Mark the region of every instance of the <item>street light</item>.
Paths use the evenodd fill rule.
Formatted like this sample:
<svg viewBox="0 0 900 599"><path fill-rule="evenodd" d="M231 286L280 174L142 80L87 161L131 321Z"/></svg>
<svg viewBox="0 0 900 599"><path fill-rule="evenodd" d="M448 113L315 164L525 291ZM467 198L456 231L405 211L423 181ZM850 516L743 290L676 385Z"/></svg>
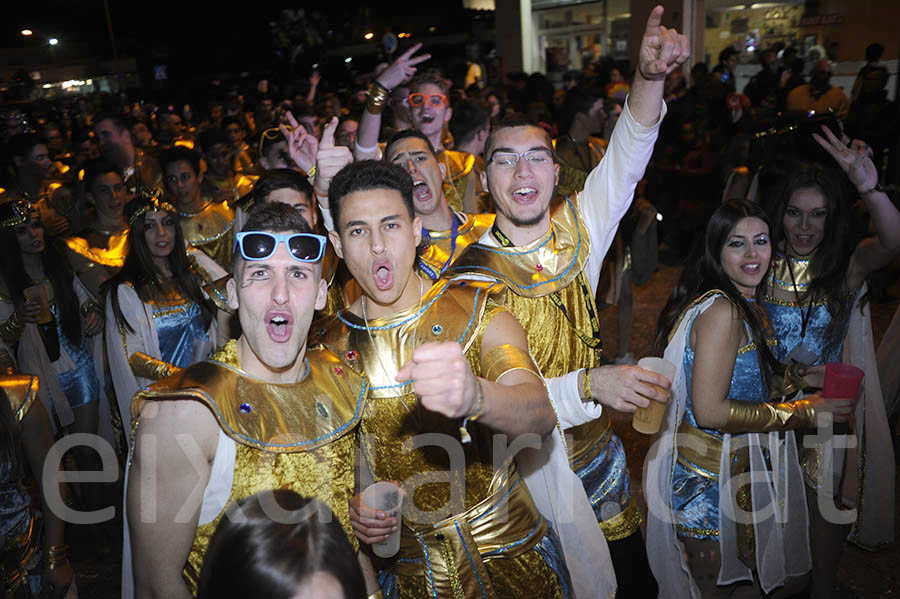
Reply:
<svg viewBox="0 0 900 599"><path fill-rule="evenodd" d="M362 37L367 40L372 40L374 37L374 33L372 32L368 32Z"/></svg>
<svg viewBox="0 0 900 599"><path fill-rule="evenodd" d="M57 38L50 38L49 41L49 45L54 46L58 45L59 41Z"/></svg>
<svg viewBox="0 0 900 599"><path fill-rule="evenodd" d="M27 37L33 35L33 31L29 29L24 29L20 31L21 35Z"/></svg>

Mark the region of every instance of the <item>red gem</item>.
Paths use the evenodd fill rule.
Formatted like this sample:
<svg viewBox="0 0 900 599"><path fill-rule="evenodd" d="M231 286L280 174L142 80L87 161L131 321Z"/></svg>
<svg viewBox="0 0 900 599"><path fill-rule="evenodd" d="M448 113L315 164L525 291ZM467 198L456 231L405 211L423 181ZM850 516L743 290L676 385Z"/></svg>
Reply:
<svg viewBox="0 0 900 599"><path fill-rule="evenodd" d="M543 269L544 268L542 264L538 263L535 267L538 272L541 272Z"/></svg>
<svg viewBox="0 0 900 599"><path fill-rule="evenodd" d="M334 372L338 375L342 375L344 371L343 370L341 367L334 367Z"/></svg>
<svg viewBox="0 0 900 599"><path fill-rule="evenodd" d="M346 354L347 359L350 360L355 360L358 356L357 352L353 350L349 350Z"/></svg>

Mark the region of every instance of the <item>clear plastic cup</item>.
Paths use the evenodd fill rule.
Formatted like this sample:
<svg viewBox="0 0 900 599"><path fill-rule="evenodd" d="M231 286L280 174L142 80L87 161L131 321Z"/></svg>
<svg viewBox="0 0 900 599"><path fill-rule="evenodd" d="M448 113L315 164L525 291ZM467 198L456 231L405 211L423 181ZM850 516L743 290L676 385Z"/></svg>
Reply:
<svg viewBox="0 0 900 599"><path fill-rule="evenodd" d="M369 508L385 512L388 517L393 517L397 519L397 530L390 534L386 540L372 545L372 549L376 556L383 558L393 557L399 551L400 541L400 530L402 518L402 507L403 493L400 487L389 481L380 481L368 486L362 493L362 501Z"/></svg>
<svg viewBox="0 0 900 599"><path fill-rule="evenodd" d="M648 398L651 404L646 408L637 408L633 415L632 426L638 432L651 435L659 432L668 404ZM654 372L663 376L671 382L674 378L676 369L674 365L664 359L653 357L645 357L637 362L637 367Z"/></svg>
<svg viewBox="0 0 900 599"><path fill-rule="evenodd" d="M38 316L38 324L46 324L52 321L53 317L50 308L47 290L43 284L39 284L23 289L23 295L27 301L38 300L40 303L40 312Z"/></svg>

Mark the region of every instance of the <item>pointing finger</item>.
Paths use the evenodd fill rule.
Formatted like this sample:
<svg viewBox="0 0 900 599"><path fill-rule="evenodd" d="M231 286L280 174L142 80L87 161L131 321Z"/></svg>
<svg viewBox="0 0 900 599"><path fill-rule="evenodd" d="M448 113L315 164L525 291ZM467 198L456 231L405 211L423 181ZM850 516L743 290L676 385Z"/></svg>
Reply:
<svg viewBox="0 0 900 599"><path fill-rule="evenodd" d="M322 137L319 143L319 149L329 149L334 147L334 139L336 130L338 126L338 121L337 117L332 117L332 118L323 130Z"/></svg>
<svg viewBox="0 0 900 599"><path fill-rule="evenodd" d="M664 10L663 6L657 5L651 12L646 25L645 35L655 35L659 26L660 26L662 17Z"/></svg>
<svg viewBox="0 0 900 599"><path fill-rule="evenodd" d="M418 42L411 47L397 58L398 61L403 60L408 60L412 54L419 50L423 46L422 42Z"/></svg>
<svg viewBox="0 0 900 599"><path fill-rule="evenodd" d="M298 122L289 110L287 113L286 111L285 117L287 118L288 122L294 130L298 129L300 126Z"/></svg>
<svg viewBox="0 0 900 599"><path fill-rule="evenodd" d="M431 54L423 54L423 55L412 58L405 63L409 66L412 66L418 64L427 60L431 58Z"/></svg>

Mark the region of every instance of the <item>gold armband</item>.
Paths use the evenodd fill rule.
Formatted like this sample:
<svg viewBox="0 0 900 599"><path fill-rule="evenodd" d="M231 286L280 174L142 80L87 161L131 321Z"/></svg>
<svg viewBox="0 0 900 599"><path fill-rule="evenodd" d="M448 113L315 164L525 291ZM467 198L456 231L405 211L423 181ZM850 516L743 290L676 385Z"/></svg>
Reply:
<svg viewBox="0 0 900 599"><path fill-rule="evenodd" d="M790 430L815 427L815 410L810 401L806 400L778 403L753 403L729 400L729 414L727 423L722 430L727 433L750 432L764 432Z"/></svg>
<svg viewBox="0 0 900 599"><path fill-rule="evenodd" d="M496 382L505 374L514 370L525 370L540 376L539 371L530 354L525 350L517 346L509 344L505 344L491 348L482 359L482 377L492 382Z"/></svg>
<svg viewBox="0 0 900 599"><path fill-rule="evenodd" d="M0 338L9 345L18 342L24 328L24 323L20 320L17 312L13 312L10 316L4 323L0 324Z"/></svg>
<svg viewBox="0 0 900 599"><path fill-rule="evenodd" d="M773 373L771 385L770 398L789 397L805 389L808 385L805 379L797 373L797 364L790 364L781 372Z"/></svg>
<svg viewBox="0 0 900 599"><path fill-rule="evenodd" d="M379 590L376 591L372 593L367 596L367 599L384 599L383 591L379 589Z"/></svg>
<svg viewBox="0 0 900 599"><path fill-rule="evenodd" d="M367 110L370 114L376 115L381 114L388 98L390 91L377 82L377 80L373 80L370 84L367 91L368 95Z"/></svg>
<svg viewBox="0 0 900 599"><path fill-rule="evenodd" d="M181 370L180 368L169 363L152 357L142 352L136 352L129 357L129 363L135 376L153 380L159 380L171 375Z"/></svg>

